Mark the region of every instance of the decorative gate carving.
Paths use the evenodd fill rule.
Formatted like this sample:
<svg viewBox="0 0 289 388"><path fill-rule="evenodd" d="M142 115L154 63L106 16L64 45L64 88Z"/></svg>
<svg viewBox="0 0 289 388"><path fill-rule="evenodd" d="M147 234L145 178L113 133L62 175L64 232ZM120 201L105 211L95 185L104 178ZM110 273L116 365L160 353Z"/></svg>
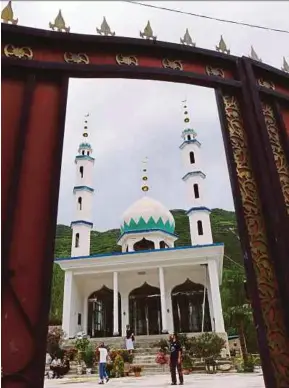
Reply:
<svg viewBox="0 0 289 388"><path fill-rule="evenodd" d="M68 83L69 77L122 78L161 80L211 87L215 89L236 210L239 231L258 336L266 386L270 388L289 388L289 166L289 76L283 72L248 58L238 58L218 52L187 46L148 40L101 36L90 36L41 30L4 24L2 28L2 285L2 359L4 387L42 387L53 256Z"/></svg>

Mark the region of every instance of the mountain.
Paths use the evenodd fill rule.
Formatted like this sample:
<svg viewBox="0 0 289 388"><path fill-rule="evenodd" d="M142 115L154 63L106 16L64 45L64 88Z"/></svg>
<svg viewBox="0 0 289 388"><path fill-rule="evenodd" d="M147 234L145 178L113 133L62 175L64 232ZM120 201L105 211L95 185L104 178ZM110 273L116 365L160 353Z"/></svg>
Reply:
<svg viewBox="0 0 289 388"><path fill-rule="evenodd" d="M213 209L211 215L211 219L213 238L213 242L223 242L225 246L224 269L233 269L235 265L233 261L243 265L242 254L239 241L236 232L236 220L234 212L218 209ZM61 322L63 297L64 273L56 263L54 265L52 284L52 296L50 314L50 322L55 324ZM118 252L122 250L116 243L120 233L119 229L113 229L104 232L92 231L91 236L91 255L109 252ZM189 230L189 221L184 210L177 209L171 211L174 217L176 225L175 232L179 237L175 245L178 246L191 246ZM70 257L72 231L70 227L63 225L57 225L55 245L55 257Z"/></svg>

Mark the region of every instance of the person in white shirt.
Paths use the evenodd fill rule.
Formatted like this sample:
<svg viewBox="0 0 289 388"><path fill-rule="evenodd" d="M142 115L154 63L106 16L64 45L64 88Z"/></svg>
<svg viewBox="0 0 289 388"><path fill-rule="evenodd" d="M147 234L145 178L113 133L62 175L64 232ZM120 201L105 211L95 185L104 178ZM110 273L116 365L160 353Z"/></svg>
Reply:
<svg viewBox="0 0 289 388"><path fill-rule="evenodd" d="M60 376L61 360L56 357L52 360L50 367L50 368L54 373L54 377L59 378Z"/></svg>
<svg viewBox="0 0 289 388"><path fill-rule="evenodd" d="M108 352L105 346L104 347L104 343L101 343L98 349L99 353L99 374L100 380L99 384L104 384L104 379L105 379L107 383L109 380L106 369L107 358L108 356Z"/></svg>

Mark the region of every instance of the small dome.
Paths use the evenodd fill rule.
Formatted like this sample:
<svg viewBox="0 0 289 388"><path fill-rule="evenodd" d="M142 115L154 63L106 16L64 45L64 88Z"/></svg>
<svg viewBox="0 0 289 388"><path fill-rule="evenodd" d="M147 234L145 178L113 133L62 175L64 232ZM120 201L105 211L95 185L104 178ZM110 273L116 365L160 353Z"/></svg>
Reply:
<svg viewBox="0 0 289 388"><path fill-rule="evenodd" d="M190 136L189 140L191 138L195 139L197 136L197 135L196 131L192 128L188 128L184 130L183 130L182 134L182 138L186 140L187 140L187 137Z"/></svg>
<svg viewBox="0 0 289 388"><path fill-rule="evenodd" d="M145 196L137 201L127 209L124 213L122 218L121 231L123 233L134 231L145 230L153 230L151 229L161 230L170 233L174 233L175 226L175 222L173 216L169 210L163 205L158 201L151 198L147 196Z"/></svg>

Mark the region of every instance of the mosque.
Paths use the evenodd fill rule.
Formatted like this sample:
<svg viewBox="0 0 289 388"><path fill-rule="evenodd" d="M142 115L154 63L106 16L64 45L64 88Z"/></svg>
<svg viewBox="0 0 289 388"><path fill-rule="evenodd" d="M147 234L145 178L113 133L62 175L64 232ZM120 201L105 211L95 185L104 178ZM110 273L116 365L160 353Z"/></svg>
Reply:
<svg viewBox="0 0 289 388"><path fill-rule="evenodd" d="M202 171L201 154L201 144L194 129L190 125L190 120L185 105L185 128L182 133L182 142L179 147L185 174L182 179L185 185L190 207L186 214L189 218L191 246L175 247L175 241L179 238L175 233L175 223L173 215L163 204L147 195L149 190L147 168L146 163L142 170L142 189L143 195L124 212L120 227L120 236L117 242L121 249L118 253L90 255L90 236L93 225L92 221L94 192L93 185L93 175L94 161L91 145L86 141L79 145L78 154L75 158L76 174L76 182L73 189L75 213L71 226L73 233L72 238L71 257L55 259L57 264L65 271L64 294L62 327L68 338L73 338L78 332L83 331L92 338L124 336L128 323L133 330L136 336L151 336L175 332L188 333L215 332L226 337L219 289L222 279L224 243L213 243L210 219L210 210L206 206L204 199L204 181L207 175ZM86 119L85 130L83 136L88 137Z"/></svg>

